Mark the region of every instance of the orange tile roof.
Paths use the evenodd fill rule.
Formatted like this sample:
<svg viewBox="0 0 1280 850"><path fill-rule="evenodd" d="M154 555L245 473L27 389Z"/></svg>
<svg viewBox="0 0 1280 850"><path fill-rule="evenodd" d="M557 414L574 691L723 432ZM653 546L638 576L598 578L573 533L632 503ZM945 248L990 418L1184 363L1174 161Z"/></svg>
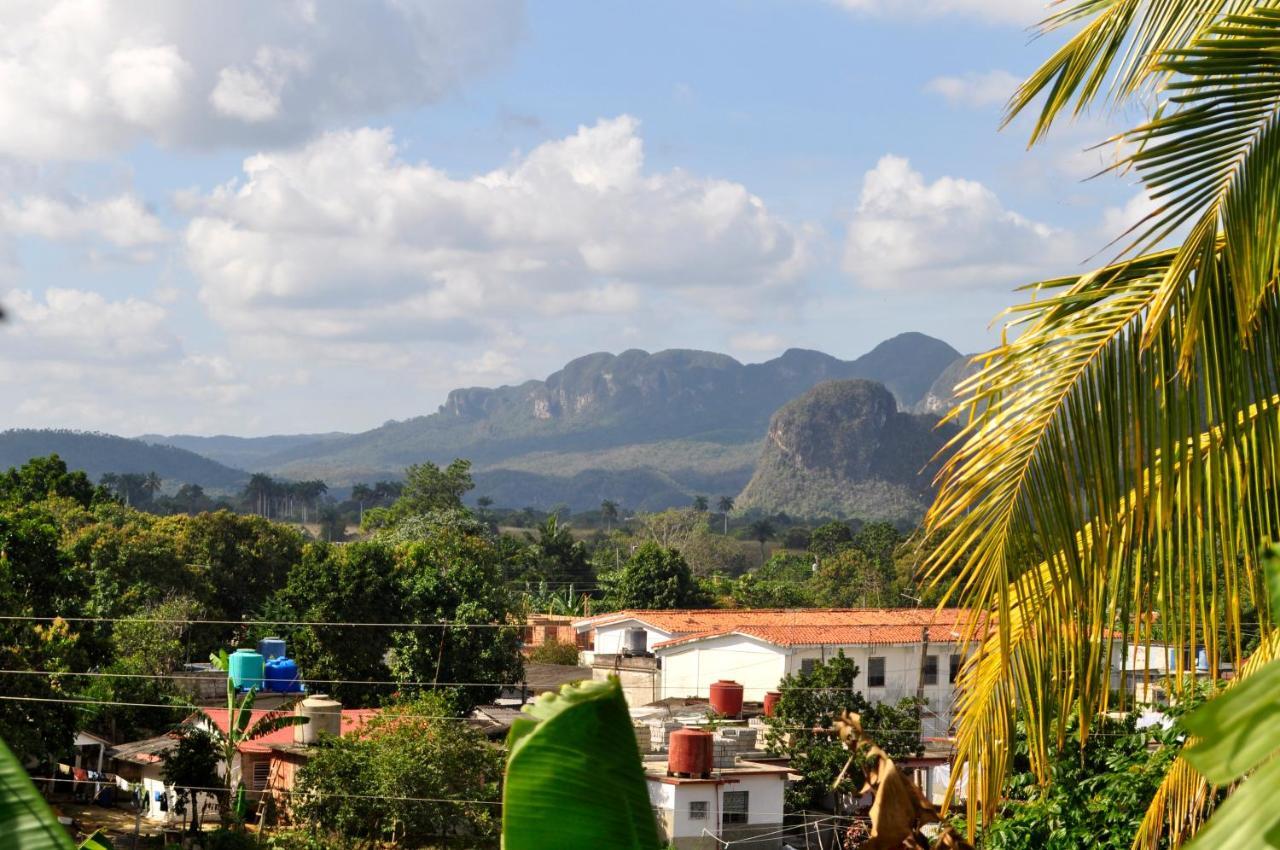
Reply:
<svg viewBox="0 0 1280 850"><path fill-rule="evenodd" d="M919 641L922 628L928 627L932 641L951 641L961 638L971 615L967 609L899 608L853 608L849 609L746 609L628 610L576 621L576 628L594 628L633 619L674 635L673 639L654 645L660 647L718 635L736 633L750 635L778 645L887 643L914 643Z"/></svg>
<svg viewBox="0 0 1280 850"><path fill-rule="evenodd" d="M916 625L852 625L816 626L812 625L772 626L745 625L737 628L688 634L655 644L654 648L673 646L721 636L736 634L753 637L778 646L908 644L919 643L924 627ZM930 642L955 642L963 638L963 625L936 624L928 627Z"/></svg>
<svg viewBox="0 0 1280 850"><path fill-rule="evenodd" d="M288 726L258 738L243 742L240 746L240 751L269 752L273 745L290 744L294 742L295 727ZM380 709L342 709L341 730L343 735L362 726L379 713ZM204 711L224 734L229 730L228 709L209 708ZM262 716L273 712L254 709L251 714L254 723Z"/></svg>

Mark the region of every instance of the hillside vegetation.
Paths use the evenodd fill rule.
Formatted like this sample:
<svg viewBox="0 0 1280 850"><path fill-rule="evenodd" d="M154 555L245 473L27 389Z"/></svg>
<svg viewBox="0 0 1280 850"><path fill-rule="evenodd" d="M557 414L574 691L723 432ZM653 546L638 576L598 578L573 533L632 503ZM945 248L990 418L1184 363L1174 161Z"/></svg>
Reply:
<svg viewBox="0 0 1280 850"><path fill-rule="evenodd" d="M197 484L205 488L224 491L238 489L248 480L248 474L188 450L105 434L65 430L38 430L16 429L0 432L0 468L22 466L29 458L57 453L71 468L83 470L96 482L105 473L155 473L167 482Z"/></svg>
<svg viewBox="0 0 1280 850"><path fill-rule="evenodd" d="M754 475L737 502L739 508L813 516L833 515L902 523L918 522L932 498L930 461L954 431L948 425L938 429L938 417L900 412L892 394L879 384L864 380L825 382L784 406L773 418Z"/></svg>

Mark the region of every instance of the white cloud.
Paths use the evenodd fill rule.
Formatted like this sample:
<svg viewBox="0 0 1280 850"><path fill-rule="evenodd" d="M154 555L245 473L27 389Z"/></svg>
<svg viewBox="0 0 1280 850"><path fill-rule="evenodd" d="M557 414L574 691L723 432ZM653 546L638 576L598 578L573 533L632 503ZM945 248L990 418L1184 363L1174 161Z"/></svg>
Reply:
<svg viewBox="0 0 1280 850"><path fill-rule="evenodd" d="M939 76L929 81L925 86L925 91L940 95L953 105L975 107L984 107L1005 104L1021 82L1020 78L1004 70L993 70L986 72L971 72L958 76Z"/></svg>
<svg viewBox="0 0 1280 850"><path fill-rule="evenodd" d="M177 340L165 329L166 311L157 304L132 298L121 301L109 301L99 293L75 289L49 288L41 298L26 290L11 290L1 298L11 320L5 329L3 340L8 357L78 362L79 358L118 361L131 361L164 355L177 350Z"/></svg>
<svg viewBox="0 0 1280 850"><path fill-rule="evenodd" d="M437 0L427 4L387 0L357 4L341 0L297 0L266 3L237 0L193 4L150 0L120 4L101 0L58 0L44 3L14 2L0 5L0 153L40 159L97 157L146 139L167 146L261 145L300 139L325 126L440 99L467 78L500 62L510 51L523 26L521 0Z"/></svg>
<svg viewBox="0 0 1280 850"><path fill-rule="evenodd" d="M157 217L132 195L122 194L105 200L90 201L79 199L69 201L56 199L46 195L31 195L0 203L0 224L11 234L36 236L59 241L99 238L116 247L136 248L167 241L168 233Z"/></svg>
<svg viewBox="0 0 1280 850"><path fill-rule="evenodd" d="M1037 271L1069 266L1075 245L1069 235L1005 209L995 194L979 182L944 176L929 184L904 158L888 155L864 176L859 205L847 229L843 266L859 285L878 290L914 290L1000 287L1033 279Z"/></svg>
<svg viewBox="0 0 1280 850"><path fill-rule="evenodd" d="M647 172L637 121L624 115L543 144L504 167L468 178L453 177L426 164L402 160L389 130L366 129L328 134L298 151L255 155L244 162L244 178L183 201L194 215L184 236L188 260L202 282L201 297L215 319L233 331L348 342L467 335L477 322L535 314L561 316L631 311L655 293L675 294L734 286L740 293L793 282L805 263L805 233L778 219L741 184L675 171Z"/></svg>
<svg viewBox="0 0 1280 850"><path fill-rule="evenodd" d="M730 338L730 346L731 350L755 355L764 354L774 355L782 351L787 346L782 337L776 334L752 331L736 334Z"/></svg>
<svg viewBox="0 0 1280 850"><path fill-rule="evenodd" d="M837 5L852 11L876 15L926 19L948 16L969 17L994 23L1030 26L1049 16L1046 0L829 0Z"/></svg>

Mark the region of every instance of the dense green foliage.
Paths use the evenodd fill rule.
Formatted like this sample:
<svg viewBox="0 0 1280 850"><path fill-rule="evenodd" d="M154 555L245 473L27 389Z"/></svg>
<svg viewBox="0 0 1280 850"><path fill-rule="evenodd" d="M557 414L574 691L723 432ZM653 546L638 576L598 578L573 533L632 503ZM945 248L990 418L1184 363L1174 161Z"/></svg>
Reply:
<svg viewBox="0 0 1280 850"><path fill-rule="evenodd" d="M663 547L650 540L638 546L620 571L601 577L607 584L606 603L613 608L648 609L664 609L698 607L707 601L694 579L688 565L677 551Z"/></svg>
<svg viewBox="0 0 1280 850"><path fill-rule="evenodd" d="M496 833L498 824L499 785L503 756L478 731L448 718L455 709L442 695L428 694L413 701L392 704L385 717L375 717L359 731L326 741L309 759L298 775L297 812L318 832L338 833L346 838L384 839L402 846L436 845L443 836L485 837ZM355 788L361 796L350 796Z"/></svg>
<svg viewBox="0 0 1280 850"><path fill-rule="evenodd" d="M920 520L932 497L933 458L956 430L950 425L938 427L936 417L901 412L892 394L883 386L864 379L824 382L783 406L772 418L764 448L752 478L738 500L738 508L816 516L832 515L889 521L907 528Z"/></svg>
<svg viewBox="0 0 1280 850"><path fill-rule="evenodd" d="M1020 724L1011 774L1006 784L1007 800L994 823L984 831L982 846L988 850L1072 850L1085 846L1101 850L1130 850L1147 806L1177 754L1181 731L1159 729L1137 730L1132 715L1123 720L1099 719L1082 749L1079 744L1077 723L1072 720L1063 745L1052 754L1051 785L1045 788L1031 771L1025 736Z"/></svg>
<svg viewBox="0 0 1280 850"><path fill-rule="evenodd" d="M856 792L865 782L860 769L854 764L837 787L835 783L850 756L833 734L810 730L829 729L838 715L845 710L861 714L864 731L894 758L918 754L920 725L916 702L906 698L896 705L870 704L855 687L859 670L854 662L840 652L833 658L816 663L810 673L789 674L780 685L781 696L773 716L766 719L765 744L772 752L789 757L791 770L802 777L787 787L786 802L789 811L818 807L834 787L837 792Z"/></svg>

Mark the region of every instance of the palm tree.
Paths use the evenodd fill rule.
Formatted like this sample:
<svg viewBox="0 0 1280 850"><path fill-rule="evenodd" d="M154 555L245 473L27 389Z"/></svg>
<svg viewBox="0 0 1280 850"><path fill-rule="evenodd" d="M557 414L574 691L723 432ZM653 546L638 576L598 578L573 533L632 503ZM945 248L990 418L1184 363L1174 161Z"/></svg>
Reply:
<svg viewBox="0 0 1280 850"><path fill-rule="evenodd" d="M750 537L759 543L761 555L761 563L763 564L765 560L765 543L776 536L776 529L772 522L767 518L762 518L752 522L749 527Z"/></svg>
<svg viewBox="0 0 1280 850"><path fill-rule="evenodd" d="M709 506L709 501L707 497L703 495L699 495L694 498L692 505L694 511L701 513L707 511Z"/></svg>
<svg viewBox="0 0 1280 850"><path fill-rule="evenodd" d="M144 476L141 484L143 491L147 493L149 500L154 498L155 494L161 491L163 480L155 471L151 471Z"/></svg>
<svg viewBox="0 0 1280 850"><path fill-rule="evenodd" d="M953 420L964 426L943 469L926 526L941 539L926 565L934 579L949 586L946 600L999 615L961 675L955 777L967 774L970 828L997 813L1016 718L1025 718L1031 767L1048 783L1050 755L1071 712L1081 717L1081 737L1088 737L1091 719L1112 707L1110 648L1163 639L1176 648L1180 683L1189 649L1203 645L1213 668L1224 658L1245 676L1278 651L1275 629L1264 615L1250 623L1241 610L1268 610L1257 557L1262 542L1280 537L1280 374L1274 366L1280 358L1280 146L1275 145L1280 89L1273 58L1280 45L1280 12L1236 0L1186 0L1180 3L1079 0L1046 21L1045 29L1069 26L1074 34L1013 96L1009 120L1043 97L1031 140L1043 139L1057 118L1101 100L1147 102L1153 92L1169 96L1149 120L1119 137L1117 168L1135 170L1155 202L1154 211L1122 237L1120 256L1101 269L1035 284L1032 301L1015 307L1003 343L978 359L983 369L965 382ZM1206 780L1180 758L1152 802L1138 836L1140 848L1194 832L1214 795ZM1260 633L1260 647L1245 666L1245 646ZM1156 248L1185 233L1174 247Z"/></svg>
<svg viewBox="0 0 1280 850"><path fill-rule="evenodd" d="M358 503L358 524L363 525L363 511L365 503L372 501L375 497L374 491L366 484L361 483L353 486L351 492L351 498Z"/></svg>
<svg viewBox="0 0 1280 850"><path fill-rule="evenodd" d="M256 513L264 517L268 516L271 495L276 488L276 482L268 475L264 473L254 473L250 478L245 488L244 494L255 505Z"/></svg>
<svg viewBox="0 0 1280 850"><path fill-rule="evenodd" d="M719 498L717 505L719 510L723 514L724 529L723 533L727 536L729 513L734 509L735 503L733 498L726 495Z"/></svg>
<svg viewBox="0 0 1280 850"><path fill-rule="evenodd" d="M617 503L607 499L601 502L601 515L605 522L607 533L611 528L611 524L618 519L619 511L619 507Z"/></svg>
<svg viewBox="0 0 1280 850"><path fill-rule="evenodd" d="M255 740L287 727L307 724L308 717L292 714L292 708L300 698L290 699L274 710L263 712L254 719L253 712L256 691L251 689L242 697L238 699L234 683L227 675L227 730L223 731L204 710L197 708L194 713L201 721L223 759L226 796L220 803L224 824L229 823L228 814L238 821L243 818L242 801L244 786L241 777L242 770L240 748L244 742ZM210 662L215 669L229 673L229 654L224 650L210 655Z"/></svg>

